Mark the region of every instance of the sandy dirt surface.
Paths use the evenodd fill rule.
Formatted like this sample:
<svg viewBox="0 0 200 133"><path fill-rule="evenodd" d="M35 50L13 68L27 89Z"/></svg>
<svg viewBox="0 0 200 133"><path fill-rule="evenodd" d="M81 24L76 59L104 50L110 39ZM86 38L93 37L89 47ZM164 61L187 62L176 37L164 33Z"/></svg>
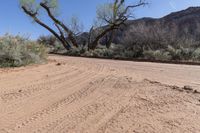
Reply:
<svg viewBox="0 0 200 133"><path fill-rule="evenodd" d="M200 133L200 66L178 65L151 63L120 61L93 59L53 56L49 56L49 64L37 65L12 69L0 69L0 133L130 133ZM186 84L192 87L183 89Z"/></svg>

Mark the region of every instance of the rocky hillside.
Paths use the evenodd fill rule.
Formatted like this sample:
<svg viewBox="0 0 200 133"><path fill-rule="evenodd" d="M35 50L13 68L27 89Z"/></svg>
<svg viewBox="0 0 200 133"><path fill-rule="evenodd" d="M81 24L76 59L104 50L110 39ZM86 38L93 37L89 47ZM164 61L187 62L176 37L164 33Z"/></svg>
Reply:
<svg viewBox="0 0 200 133"><path fill-rule="evenodd" d="M121 28L117 33L114 41L117 43L134 44L142 41L142 42L151 44L152 43L157 47L155 44L159 43L158 45L162 46L161 42L164 45L168 44L171 45L175 45L179 44L183 46L189 47L194 46L199 46L200 38L200 7L191 7L187 9L177 12L172 13L159 19L149 18L144 18L136 20L131 20L127 21L127 26L125 27L121 27Z"/></svg>

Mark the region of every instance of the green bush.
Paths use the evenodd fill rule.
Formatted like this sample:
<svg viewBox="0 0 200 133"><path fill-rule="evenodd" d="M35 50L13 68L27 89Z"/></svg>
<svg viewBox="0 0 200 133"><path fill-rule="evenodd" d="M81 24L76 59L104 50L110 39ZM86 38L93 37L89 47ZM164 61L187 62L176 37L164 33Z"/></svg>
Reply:
<svg viewBox="0 0 200 133"><path fill-rule="evenodd" d="M87 51L87 49L82 49L78 48L72 49L66 52L66 55L75 56L82 56L91 57L102 58L106 58L129 59L142 59L162 61L200 61L200 48L199 48L195 50L192 48L182 48L184 47L175 48L171 46L167 46L169 47L165 49L160 49L156 50L148 49L141 51L140 49L140 51L132 49L126 49L120 46L116 45L108 49L102 46L92 51Z"/></svg>
<svg viewBox="0 0 200 133"><path fill-rule="evenodd" d="M168 51L172 58L172 60L192 60L192 57L195 50L193 49L195 48L182 48L184 47L176 48L176 49L171 46L168 46L167 52Z"/></svg>
<svg viewBox="0 0 200 133"><path fill-rule="evenodd" d="M113 49L108 49L106 48L102 49L104 48L100 49L95 49L93 53L95 55L93 56L100 57L113 58L114 54L112 50Z"/></svg>
<svg viewBox="0 0 200 133"><path fill-rule="evenodd" d="M200 59L200 48L199 48L195 50L192 48L185 48L181 47L179 48L175 48L171 46L167 46L169 47L167 49L155 50L145 50L143 53L143 58L153 60L157 60L168 61L172 60L181 61L199 61Z"/></svg>
<svg viewBox="0 0 200 133"><path fill-rule="evenodd" d="M192 56L193 60L200 61L200 48L196 49L192 54Z"/></svg>
<svg viewBox="0 0 200 133"><path fill-rule="evenodd" d="M5 35L4 37L0 38L0 67L14 67L23 66L34 63L40 63L46 60L47 54L46 49L44 46L44 45L36 43L37 42L31 41L29 40L19 36L15 36Z"/></svg>
<svg viewBox="0 0 200 133"><path fill-rule="evenodd" d="M66 52L66 50L62 44L53 36L40 36L37 40L38 43L41 44L45 45L47 48L48 53L62 53Z"/></svg>
<svg viewBox="0 0 200 133"><path fill-rule="evenodd" d="M86 51L86 49L84 48L73 48L65 52L65 55L72 56L82 56Z"/></svg>

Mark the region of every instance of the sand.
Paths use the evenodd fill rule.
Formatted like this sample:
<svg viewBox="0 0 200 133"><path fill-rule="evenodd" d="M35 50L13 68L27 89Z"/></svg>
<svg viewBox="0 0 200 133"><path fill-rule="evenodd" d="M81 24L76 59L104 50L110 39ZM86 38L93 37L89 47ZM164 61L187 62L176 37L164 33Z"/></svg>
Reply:
<svg viewBox="0 0 200 133"><path fill-rule="evenodd" d="M25 67L10 69L0 69L0 133L191 133L200 133L200 66L179 65L169 64L150 63L94 59L80 58L59 56L51 55L47 64L35 65ZM183 89L184 86L190 86L189 90L188 88Z"/></svg>

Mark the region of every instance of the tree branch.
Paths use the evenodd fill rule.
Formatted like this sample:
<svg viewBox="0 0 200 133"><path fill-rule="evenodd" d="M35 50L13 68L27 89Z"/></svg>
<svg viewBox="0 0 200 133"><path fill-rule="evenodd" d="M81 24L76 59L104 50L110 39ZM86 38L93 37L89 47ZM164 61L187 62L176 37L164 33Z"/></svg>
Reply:
<svg viewBox="0 0 200 133"><path fill-rule="evenodd" d="M70 45L68 44L66 44L66 42L52 29L44 23L37 18L37 12L33 13L27 9L26 8L25 6L20 7L22 8L24 12L32 18L34 19L34 21L46 29L54 35L58 40L62 42L63 46L68 50L70 49Z"/></svg>
<svg viewBox="0 0 200 133"><path fill-rule="evenodd" d="M59 25L68 33L68 37L71 42L72 42L73 46L78 47L77 41L76 40L74 36L73 37L73 33L68 27L67 29L67 25L66 27L62 22L55 18L53 14L52 14L50 9L46 4L46 3L41 2L40 5L42 7L47 11L48 15L55 23Z"/></svg>
<svg viewBox="0 0 200 133"><path fill-rule="evenodd" d="M130 5L125 8L124 12L122 12L120 16L124 16L128 11L131 7L132 9L138 7L146 5L148 3L143 2L140 0L140 2L138 4L134 5Z"/></svg>

